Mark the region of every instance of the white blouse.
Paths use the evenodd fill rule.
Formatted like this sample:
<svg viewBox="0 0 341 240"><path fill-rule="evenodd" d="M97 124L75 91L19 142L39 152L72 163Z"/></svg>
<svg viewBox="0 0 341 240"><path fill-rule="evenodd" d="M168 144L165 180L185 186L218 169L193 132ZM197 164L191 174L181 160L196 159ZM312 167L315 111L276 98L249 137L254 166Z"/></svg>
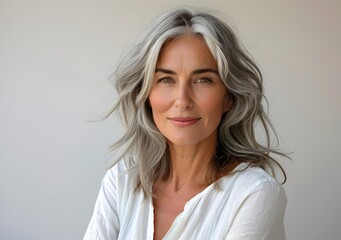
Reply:
<svg viewBox="0 0 341 240"><path fill-rule="evenodd" d="M230 240L281 240L285 239L283 220L287 201L285 193L281 185L265 171L258 167L250 167L245 163L241 163L234 169L233 173L218 180L219 189L212 184L187 202L182 213L177 216L168 232L163 239L168 240L206 240L210 239L215 240L225 239ZM154 220L152 197L145 198L142 190L135 190L135 182L133 177L125 173L126 167L123 160L107 172L104 178L95 206L94 212L83 240L153 240Z"/></svg>

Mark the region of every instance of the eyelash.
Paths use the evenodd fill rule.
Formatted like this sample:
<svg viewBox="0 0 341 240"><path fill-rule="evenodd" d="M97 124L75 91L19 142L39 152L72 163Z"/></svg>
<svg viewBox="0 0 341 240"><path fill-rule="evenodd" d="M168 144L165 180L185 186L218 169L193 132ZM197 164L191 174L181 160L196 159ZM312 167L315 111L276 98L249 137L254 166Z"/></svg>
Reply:
<svg viewBox="0 0 341 240"><path fill-rule="evenodd" d="M168 77L164 77L159 79L158 78L157 83L163 83L167 84L174 83L174 80Z"/></svg>
<svg viewBox="0 0 341 240"><path fill-rule="evenodd" d="M204 77L202 77L197 79L196 78L195 83L210 84L214 82L209 78L205 77Z"/></svg>
<svg viewBox="0 0 341 240"><path fill-rule="evenodd" d="M205 84L210 84L214 82L209 78L205 77L201 77L196 79L195 79L194 83ZM157 83L163 83L168 84L176 82L171 78L169 77L164 77L159 79L158 78Z"/></svg>

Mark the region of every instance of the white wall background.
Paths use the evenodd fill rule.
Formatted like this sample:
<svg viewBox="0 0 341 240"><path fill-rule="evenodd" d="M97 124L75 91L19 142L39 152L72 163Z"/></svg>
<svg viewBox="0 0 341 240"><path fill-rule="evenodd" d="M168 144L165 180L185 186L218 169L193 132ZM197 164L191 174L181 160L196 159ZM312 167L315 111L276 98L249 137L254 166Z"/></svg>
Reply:
<svg viewBox="0 0 341 240"><path fill-rule="evenodd" d="M270 114L281 136L284 150L293 152L293 162L286 164L289 179L285 186L289 201L285 219L288 239L333 240L341 238L341 179L340 174L341 98L339 93L341 89L341 1L335 0L304 1L236 0L178 1L52 0L0 0L0 239L53 240L81 239L89 221L102 176L105 172L104 163L108 157L107 148L120 131L120 125L112 119L97 123L86 122L102 114L113 101L113 91L108 79L124 50L134 41L151 19L167 9L185 4L195 6L205 6L225 12L228 22L233 24L243 43L263 69L270 106Z"/></svg>

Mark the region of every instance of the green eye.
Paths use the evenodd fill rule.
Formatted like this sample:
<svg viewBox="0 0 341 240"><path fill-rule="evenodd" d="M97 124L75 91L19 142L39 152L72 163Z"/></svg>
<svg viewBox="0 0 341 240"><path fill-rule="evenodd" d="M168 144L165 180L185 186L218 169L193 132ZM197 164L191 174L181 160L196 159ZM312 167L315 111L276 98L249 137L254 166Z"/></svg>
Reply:
<svg viewBox="0 0 341 240"><path fill-rule="evenodd" d="M158 79L157 83L164 83L169 84L170 83L174 83L174 80L168 77L164 77L159 79Z"/></svg>
<svg viewBox="0 0 341 240"><path fill-rule="evenodd" d="M205 78L200 78L195 81L195 83L208 84L212 83L212 80L208 78L203 77Z"/></svg>

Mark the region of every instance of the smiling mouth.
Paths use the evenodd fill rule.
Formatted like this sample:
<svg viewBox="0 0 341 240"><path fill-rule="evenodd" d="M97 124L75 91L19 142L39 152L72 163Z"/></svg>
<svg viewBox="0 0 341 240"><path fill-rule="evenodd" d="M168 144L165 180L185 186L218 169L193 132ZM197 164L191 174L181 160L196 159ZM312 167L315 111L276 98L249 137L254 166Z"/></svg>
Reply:
<svg viewBox="0 0 341 240"><path fill-rule="evenodd" d="M170 118L168 119L172 121L171 122L178 126L183 126L183 127L192 125L199 121L201 118L185 117L172 117L174 118Z"/></svg>

